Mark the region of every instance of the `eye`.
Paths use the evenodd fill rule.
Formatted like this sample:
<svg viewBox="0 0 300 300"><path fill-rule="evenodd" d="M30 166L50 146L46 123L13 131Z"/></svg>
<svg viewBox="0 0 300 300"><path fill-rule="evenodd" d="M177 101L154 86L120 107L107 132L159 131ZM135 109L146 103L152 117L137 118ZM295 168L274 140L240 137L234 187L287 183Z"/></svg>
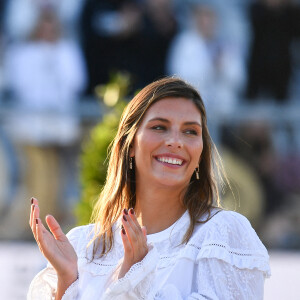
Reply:
<svg viewBox="0 0 300 300"><path fill-rule="evenodd" d="M161 131L166 129L166 127L162 125L154 125L156 126L152 126L151 129L156 130L157 130Z"/></svg>
<svg viewBox="0 0 300 300"><path fill-rule="evenodd" d="M198 135L198 132L196 130L192 129L188 129L183 132L190 135Z"/></svg>

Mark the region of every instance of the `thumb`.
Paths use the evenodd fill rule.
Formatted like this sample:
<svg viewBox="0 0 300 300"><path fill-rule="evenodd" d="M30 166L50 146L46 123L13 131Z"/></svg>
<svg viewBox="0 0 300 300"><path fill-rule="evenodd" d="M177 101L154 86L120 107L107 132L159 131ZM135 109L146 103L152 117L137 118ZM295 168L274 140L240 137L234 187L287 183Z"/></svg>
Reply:
<svg viewBox="0 0 300 300"><path fill-rule="evenodd" d="M45 219L46 219L46 222L51 232L56 240L60 240L62 241L67 240L67 238L63 232L59 224L56 220L52 215L47 215Z"/></svg>

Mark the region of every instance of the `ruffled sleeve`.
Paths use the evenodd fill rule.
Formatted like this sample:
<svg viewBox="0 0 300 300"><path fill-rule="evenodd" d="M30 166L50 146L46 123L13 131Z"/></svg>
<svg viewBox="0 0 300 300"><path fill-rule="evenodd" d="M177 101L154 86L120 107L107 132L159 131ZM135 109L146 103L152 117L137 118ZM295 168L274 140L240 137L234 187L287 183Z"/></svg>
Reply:
<svg viewBox="0 0 300 300"><path fill-rule="evenodd" d="M269 256L267 250L260 240L250 223L243 215L230 211L221 211L199 230L197 234L188 242L189 248L198 248L197 255L197 261L199 262L203 259L215 258L235 267L239 269L258 270L266 277L270 277Z"/></svg>
<svg viewBox="0 0 300 300"><path fill-rule="evenodd" d="M42 299L47 300L54 300L55 298L57 287L57 277L56 272L52 266L48 263L47 267L37 274L32 281L29 288L27 296L27 300L38 300ZM77 227L71 230L67 235L70 242L75 250L76 253L78 253L78 247L80 247L80 242L81 236L85 234L89 226L83 226L81 227ZM78 293L78 278L66 291L62 299L63 300L76 300Z"/></svg>
<svg viewBox="0 0 300 300"><path fill-rule="evenodd" d="M271 276L269 265L269 257L267 251L247 219L238 213L225 211L221 211L208 222L200 226L187 245L180 257L195 261L197 265L196 282L196 291L187 297L187 299L209 299L213 300L224 299L233 299L240 300L249 299L258 300L263 299L264 283L265 278ZM179 300L184 299L175 285L166 285L156 295L154 299L159 300L169 300L167 299Z"/></svg>

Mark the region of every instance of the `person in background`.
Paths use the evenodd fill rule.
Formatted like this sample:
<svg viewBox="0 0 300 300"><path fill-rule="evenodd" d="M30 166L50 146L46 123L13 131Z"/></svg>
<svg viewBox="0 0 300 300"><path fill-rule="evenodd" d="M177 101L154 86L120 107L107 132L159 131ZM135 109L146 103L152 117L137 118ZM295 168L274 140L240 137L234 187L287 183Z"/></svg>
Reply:
<svg viewBox="0 0 300 300"><path fill-rule="evenodd" d="M87 64L89 80L88 86L86 91L88 95L94 95L96 86L108 82L112 74L116 72L124 72L129 73L131 80L130 92L134 94L137 89L141 89L147 84L160 77L166 75L165 64L166 57L170 42L177 30L177 23L173 12L172 1L168 0L142 1L134 0L110 1L112 0L88 0L83 7L80 25L81 26L82 46Z"/></svg>
<svg viewBox="0 0 300 300"><path fill-rule="evenodd" d="M40 217L39 201L35 198L31 198L30 226L40 249L50 264L33 279L28 294L28 300L41 299L154 299L158 300L205 299L263 299L264 279L270 275L268 253L247 219L238 213L221 209L218 187L221 182L216 175L217 152L208 132L206 113L203 101L197 90L179 78L164 78L148 85L135 96L125 109L120 121L119 127L111 149L106 183L94 208L93 217L95 223L74 228L65 237L58 223L53 216L47 215L46 220L50 233L44 226Z"/></svg>
<svg viewBox="0 0 300 300"><path fill-rule="evenodd" d="M114 1L108 0L89 0L84 3L80 19L81 41L83 51L87 65L88 77L88 83L86 93L89 95L94 95L97 86L108 82L113 72L126 71L134 74L139 67L140 53L138 50L141 42L141 8L137 1L131 0Z"/></svg>
<svg viewBox="0 0 300 300"><path fill-rule="evenodd" d="M290 95L290 84L293 70L292 65L292 57L291 50L292 44L296 37L300 37L300 7L289 0L260 0L252 3L249 10L253 36L249 57L248 68L248 80L246 93L246 97L252 102L260 98L274 98L279 104L287 101Z"/></svg>
<svg viewBox="0 0 300 300"><path fill-rule="evenodd" d="M36 118L32 116L31 122L23 124L21 128L29 132L20 132L19 137L21 140L25 138L32 139L33 142L40 143L53 141L57 143L66 144L78 136L76 122L74 118L74 111L80 95L85 86L86 79L84 62L80 51L75 42L63 38L59 20L54 10L48 6L43 6L40 11L35 26L27 40L13 43L7 47L5 58L5 73L8 87L17 103L18 108L26 110L28 112L36 113ZM46 124L37 127L31 126L36 122L42 121L39 117L44 113L51 113L56 114L65 114L65 118L56 121L62 125L59 130L55 130L55 122L49 126Z"/></svg>
<svg viewBox="0 0 300 300"><path fill-rule="evenodd" d="M235 43L231 42L229 39L225 41L222 37L218 14L213 4L206 2L195 4L190 7L191 24L174 38L170 48L167 60L167 66L168 74L179 76L191 83L202 92L202 95L206 105L208 112L215 112L228 113L234 108L237 102L245 80L245 69L241 53Z"/></svg>
<svg viewBox="0 0 300 300"><path fill-rule="evenodd" d="M64 37L57 14L53 7L48 5L39 7L39 11L34 28L26 39L13 42L6 47L4 70L7 88L10 92L13 104L9 116L6 121L8 134L22 155L26 168L22 169L26 183L25 191L41 196L45 194L45 201L40 205L48 208L52 213L60 211L60 218L71 218L67 208L71 206L77 198L78 192L77 175L75 161L78 154L78 144L81 133L79 115L77 110L80 96L85 87L86 79L85 64L79 48L76 43ZM57 202L63 197L64 202ZM7 220L8 226L11 220Z"/></svg>
<svg viewBox="0 0 300 300"><path fill-rule="evenodd" d="M173 39L178 31L178 23L173 4L174 4L172 0L146 0L145 3L143 23L143 47L141 50L144 59L142 64L147 71L142 73L143 79L143 86L163 76L167 75L166 62L169 48Z"/></svg>

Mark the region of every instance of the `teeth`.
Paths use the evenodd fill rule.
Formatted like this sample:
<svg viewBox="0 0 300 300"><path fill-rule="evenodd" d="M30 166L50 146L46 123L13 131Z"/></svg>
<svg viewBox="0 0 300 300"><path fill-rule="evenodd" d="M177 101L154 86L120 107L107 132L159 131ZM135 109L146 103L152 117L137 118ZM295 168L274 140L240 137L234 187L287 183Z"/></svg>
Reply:
<svg viewBox="0 0 300 300"><path fill-rule="evenodd" d="M164 157L160 157L156 159L160 160L158 161L164 162L175 165L182 165L182 161L183 162L181 159L171 158Z"/></svg>

